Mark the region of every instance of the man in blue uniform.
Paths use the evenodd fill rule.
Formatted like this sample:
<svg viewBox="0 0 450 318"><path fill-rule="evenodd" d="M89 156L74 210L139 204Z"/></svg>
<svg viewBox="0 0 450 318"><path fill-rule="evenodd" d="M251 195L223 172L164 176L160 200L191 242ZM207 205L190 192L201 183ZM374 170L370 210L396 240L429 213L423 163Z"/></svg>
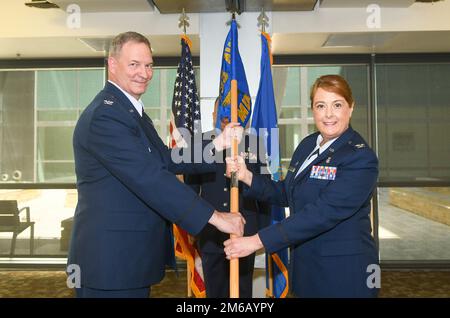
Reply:
<svg viewBox="0 0 450 318"><path fill-rule="evenodd" d="M77 288L77 297L148 297L151 285L161 281L165 272L165 266L174 264L173 244L171 231L172 223L178 224L192 234L196 234L208 223L222 231L242 234L244 221L241 216L216 211L212 205L198 197L189 187L179 182L174 173L203 171L207 169L213 169L215 165L173 164L170 152L159 137L150 119L144 112L140 97L145 91L152 77L152 57L150 43L143 35L133 32L119 34L113 39L108 58L108 82L105 87L82 113L75 128L73 142L77 180L78 202L75 213L68 263L79 265L81 272L81 288ZM233 127L231 123L213 144L218 151L229 146Z"/></svg>
<svg viewBox="0 0 450 318"><path fill-rule="evenodd" d="M207 225L196 237L198 247L200 251L207 298L224 298L229 297L229 262L226 258L223 248L223 243L230 236L221 232L212 226ZM217 164L214 172L199 174L193 174L185 176L186 183L191 185L197 193L217 209L230 211L230 181L225 174L226 166L224 162L225 152L216 152L217 162L223 162L223 164ZM246 198L241 195L243 185L241 184L239 190L239 209L246 221L244 235L253 235L261 228L268 225L270 220L270 205L251 198ZM255 252L239 260L239 297L244 298L252 298L252 292ZM239 145L240 152L242 151L250 170L259 174L264 166L257 157L258 153L258 146L256 138L250 142L250 136L245 134L245 139ZM213 139L220 131L219 129L204 133L205 137ZM220 123L222 131L229 121L225 116ZM216 120L216 115L219 99L217 97L212 119ZM264 175L270 179L270 174Z"/></svg>

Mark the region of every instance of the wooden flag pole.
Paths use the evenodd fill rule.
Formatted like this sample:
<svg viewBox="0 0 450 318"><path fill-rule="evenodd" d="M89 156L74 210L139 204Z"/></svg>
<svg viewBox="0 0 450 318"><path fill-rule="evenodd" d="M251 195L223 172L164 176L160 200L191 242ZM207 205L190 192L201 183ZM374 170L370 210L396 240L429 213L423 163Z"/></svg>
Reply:
<svg viewBox="0 0 450 318"><path fill-rule="evenodd" d="M239 259L231 259L230 262L230 298L239 298ZM239 196L238 179L235 171L231 175L230 203L230 212L235 213L239 212ZM238 122L237 111L237 80L233 79L231 82L231 122L235 123ZM238 141L237 137L233 137L232 144L231 153L232 157L237 156L238 154ZM232 238L237 236L233 235L229 235Z"/></svg>
<svg viewBox="0 0 450 318"><path fill-rule="evenodd" d="M273 283L273 278L274 280L273 273L273 263L272 256L269 252L269 254L267 254L267 259L268 265L267 263L268 277L268 285L269 283L268 291L268 295L266 295L270 298L274 298Z"/></svg>
<svg viewBox="0 0 450 318"><path fill-rule="evenodd" d="M187 274L186 272L187 280L187 297L190 298L192 297L191 278L191 271L190 266L188 261L186 261L187 267Z"/></svg>
<svg viewBox="0 0 450 318"><path fill-rule="evenodd" d="M187 297L190 298L192 297L191 278L191 269L189 263L189 262L186 258L186 268L187 274L186 272L187 282ZM182 175L176 175L177 179L181 182L184 183L184 176Z"/></svg>

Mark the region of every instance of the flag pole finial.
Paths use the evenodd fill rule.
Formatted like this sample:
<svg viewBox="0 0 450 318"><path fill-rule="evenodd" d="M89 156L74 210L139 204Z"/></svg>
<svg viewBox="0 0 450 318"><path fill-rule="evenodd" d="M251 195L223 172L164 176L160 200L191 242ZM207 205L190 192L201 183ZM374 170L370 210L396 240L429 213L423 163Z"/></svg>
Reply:
<svg viewBox="0 0 450 318"><path fill-rule="evenodd" d="M186 35L186 27L189 27L189 17L186 15L185 10L183 7L182 12L179 18L179 22L178 26L179 28L183 28L184 35Z"/></svg>
<svg viewBox="0 0 450 318"><path fill-rule="evenodd" d="M231 13L233 14L233 20L234 18L234 14L236 13L240 15L243 11L243 5L241 4L241 0L226 0L226 10Z"/></svg>
<svg viewBox="0 0 450 318"><path fill-rule="evenodd" d="M257 26L260 27L261 27L261 32L265 32L266 28L266 25L268 28L269 24L269 22L268 24L269 19L265 12L264 8L261 9L261 14L258 16L257 21L258 21Z"/></svg>
<svg viewBox="0 0 450 318"><path fill-rule="evenodd" d="M227 27L228 26L231 25L232 21L235 21L238 29L240 28L240 24L236 21L236 18L235 13L237 12L231 12L232 14L231 19L226 22Z"/></svg>
<svg viewBox="0 0 450 318"><path fill-rule="evenodd" d="M232 20L236 21L236 14L240 15L241 14L243 10L242 9L241 1L239 0L227 0L227 8L226 6L227 11L231 13L231 20L228 21L227 20L226 25L230 25ZM236 22L238 28L240 28L240 25Z"/></svg>

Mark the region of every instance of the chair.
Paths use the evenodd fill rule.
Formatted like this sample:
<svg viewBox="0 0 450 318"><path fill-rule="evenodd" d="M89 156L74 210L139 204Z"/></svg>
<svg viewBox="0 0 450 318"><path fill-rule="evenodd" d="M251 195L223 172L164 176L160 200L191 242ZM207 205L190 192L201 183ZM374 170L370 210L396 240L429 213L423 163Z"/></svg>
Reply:
<svg viewBox="0 0 450 318"><path fill-rule="evenodd" d="M69 247L72 229L73 223L73 217L71 217L61 221L61 225L62 231L61 229L60 249L62 251L68 251Z"/></svg>
<svg viewBox="0 0 450 318"><path fill-rule="evenodd" d="M17 236L25 230L30 227L30 255L34 255L34 222L30 222L30 207L25 207L18 210L18 204L16 200L0 200L0 232L12 232L13 234L11 243L10 256L13 256L15 252L16 240ZM25 210L26 212L26 221L20 221L19 213Z"/></svg>

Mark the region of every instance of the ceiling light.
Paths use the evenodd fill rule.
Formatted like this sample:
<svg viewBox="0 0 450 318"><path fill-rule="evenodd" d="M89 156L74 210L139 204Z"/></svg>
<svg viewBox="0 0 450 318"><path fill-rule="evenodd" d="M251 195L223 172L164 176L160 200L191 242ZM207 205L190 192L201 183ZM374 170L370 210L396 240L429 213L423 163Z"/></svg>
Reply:
<svg viewBox="0 0 450 318"><path fill-rule="evenodd" d="M30 7L34 7L43 9L54 8L59 8L59 6L55 4L45 0L33 0L30 2L26 2L25 5Z"/></svg>

